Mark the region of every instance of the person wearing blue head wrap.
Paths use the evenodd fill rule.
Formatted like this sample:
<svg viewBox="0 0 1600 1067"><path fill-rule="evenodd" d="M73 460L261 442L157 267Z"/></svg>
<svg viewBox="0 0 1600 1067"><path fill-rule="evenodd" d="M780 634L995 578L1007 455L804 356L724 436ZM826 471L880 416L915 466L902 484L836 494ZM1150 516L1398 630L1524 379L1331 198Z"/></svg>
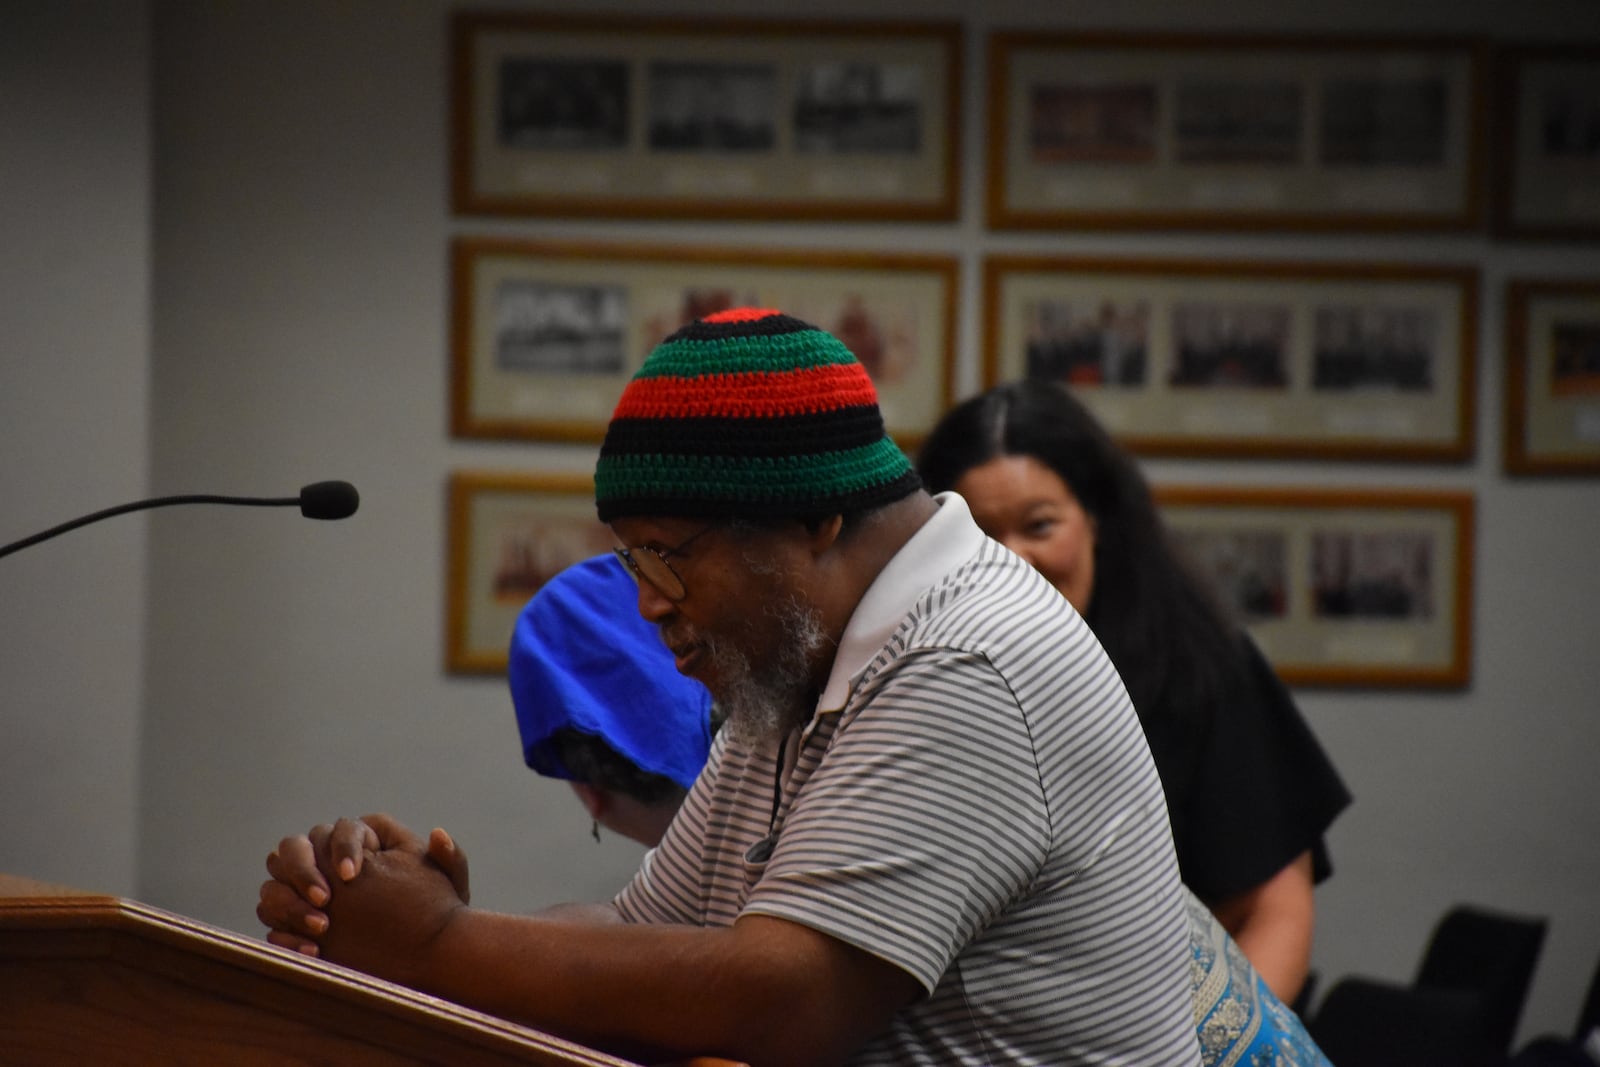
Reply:
<svg viewBox="0 0 1600 1067"><path fill-rule="evenodd" d="M678 673L654 626L637 612L637 585L617 557L609 552L568 567L546 584L525 606L516 623L510 645L508 678L525 763L541 776L566 779L596 823L646 845L656 845L706 760L711 744L711 696L702 684Z"/></svg>

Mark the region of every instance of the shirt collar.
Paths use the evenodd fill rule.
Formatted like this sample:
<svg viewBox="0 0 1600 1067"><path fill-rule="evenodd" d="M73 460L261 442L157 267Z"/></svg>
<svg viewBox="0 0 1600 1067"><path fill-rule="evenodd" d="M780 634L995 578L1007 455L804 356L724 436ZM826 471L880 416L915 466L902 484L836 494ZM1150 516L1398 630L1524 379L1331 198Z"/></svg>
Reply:
<svg viewBox="0 0 1600 1067"><path fill-rule="evenodd" d="M854 683L888 641L921 594L930 586L930 579L936 580L961 565L979 551L986 537L973 520L965 500L951 491L933 497L939 509L897 552L870 585L845 626L827 683L817 703L817 714L836 713L844 708Z"/></svg>

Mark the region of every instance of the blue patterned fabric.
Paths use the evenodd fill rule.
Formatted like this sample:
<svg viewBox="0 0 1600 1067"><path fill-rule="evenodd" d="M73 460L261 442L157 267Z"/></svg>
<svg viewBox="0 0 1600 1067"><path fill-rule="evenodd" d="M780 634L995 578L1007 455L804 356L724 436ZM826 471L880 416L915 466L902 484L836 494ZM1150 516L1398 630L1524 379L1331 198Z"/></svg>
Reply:
<svg viewBox="0 0 1600 1067"><path fill-rule="evenodd" d="M1272 993L1236 944L1202 902L1191 893L1188 897L1188 912L1191 934L1191 976L1195 1025L1204 1067L1331 1067L1297 1015Z"/></svg>

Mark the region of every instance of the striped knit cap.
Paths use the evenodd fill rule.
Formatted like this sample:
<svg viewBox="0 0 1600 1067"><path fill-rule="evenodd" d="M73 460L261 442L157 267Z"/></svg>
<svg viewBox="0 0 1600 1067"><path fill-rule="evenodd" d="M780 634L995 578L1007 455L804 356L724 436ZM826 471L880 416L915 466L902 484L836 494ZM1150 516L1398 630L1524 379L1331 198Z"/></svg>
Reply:
<svg viewBox="0 0 1600 1067"><path fill-rule="evenodd" d="M596 510L602 523L632 516L720 518L805 518L867 509L902 498L921 486L909 460L886 434L874 388L864 368L844 344L826 332L772 309L739 308L710 315L679 330L657 345L624 390L610 422L595 473Z"/></svg>

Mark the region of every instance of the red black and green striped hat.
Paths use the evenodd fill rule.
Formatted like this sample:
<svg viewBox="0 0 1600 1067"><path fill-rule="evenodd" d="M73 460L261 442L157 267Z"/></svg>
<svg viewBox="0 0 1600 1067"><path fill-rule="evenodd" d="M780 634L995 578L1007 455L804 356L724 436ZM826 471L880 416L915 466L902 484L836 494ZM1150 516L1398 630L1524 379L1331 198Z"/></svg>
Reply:
<svg viewBox="0 0 1600 1067"><path fill-rule="evenodd" d="M823 516L867 509L905 497L921 486L912 464L886 433L873 384L864 368L842 342L816 327L771 309L739 308L704 317L675 332L655 348L625 388L608 427L595 474L596 507L601 522L632 516L774 518Z"/></svg>

